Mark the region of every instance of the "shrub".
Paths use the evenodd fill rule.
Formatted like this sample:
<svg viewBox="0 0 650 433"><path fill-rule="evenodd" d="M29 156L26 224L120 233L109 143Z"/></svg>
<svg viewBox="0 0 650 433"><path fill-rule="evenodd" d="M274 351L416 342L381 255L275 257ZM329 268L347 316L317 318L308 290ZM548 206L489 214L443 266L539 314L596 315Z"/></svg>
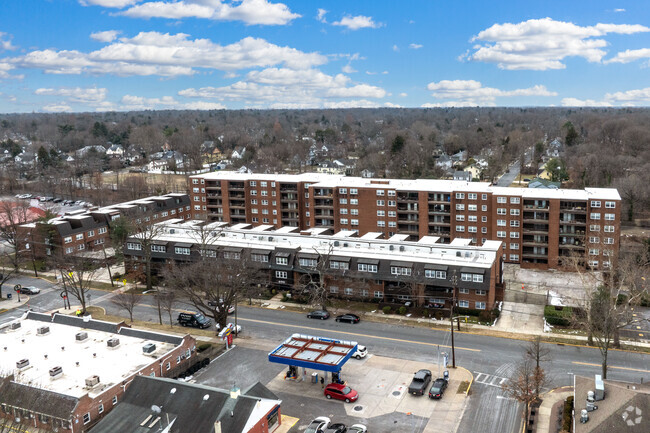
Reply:
<svg viewBox="0 0 650 433"><path fill-rule="evenodd" d="M423 316L425 317L429 317L429 313L430 314L428 309L424 309L423 312Z"/></svg>
<svg viewBox="0 0 650 433"><path fill-rule="evenodd" d="M546 321L549 325L560 326L569 326L571 323L571 319L573 316L573 309L569 307L545 306L544 315Z"/></svg>
<svg viewBox="0 0 650 433"><path fill-rule="evenodd" d="M202 352L212 347L211 343L203 343L197 346L197 348L198 352Z"/></svg>
<svg viewBox="0 0 650 433"><path fill-rule="evenodd" d="M492 321L492 315L490 311L483 311L479 314L478 318L479 322L485 324L490 324Z"/></svg>
<svg viewBox="0 0 650 433"><path fill-rule="evenodd" d="M573 396L570 396L564 401L563 419L562 423L563 427L563 431L571 432L572 428L572 414L574 398Z"/></svg>
<svg viewBox="0 0 650 433"><path fill-rule="evenodd" d="M491 310L492 317L495 319L500 317L500 313L501 311L497 308L495 308Z"/></svg>
<svg viewBox="0 0 650 433"><path fill-rule="evenodd" d="M385 314L389 314L391 311L391 307L389 306L384 306L382 309L383 313Z"/></svg>
<svg viewBox="0 0 650 433"><path fill-rule="evenodd" d="M407 308L405 306L401 306L398 310L398 313L401 315L405 315L407 311Z"/></svg>

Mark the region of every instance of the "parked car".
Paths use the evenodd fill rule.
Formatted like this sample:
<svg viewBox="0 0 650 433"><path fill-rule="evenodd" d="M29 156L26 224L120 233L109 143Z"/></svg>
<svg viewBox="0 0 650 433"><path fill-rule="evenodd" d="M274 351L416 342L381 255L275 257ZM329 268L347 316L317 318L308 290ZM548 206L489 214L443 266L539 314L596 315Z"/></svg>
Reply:
<svg viewBox="0 0 650 433"><path fill-rule="evenodd" d="M418 395L423 395L427 387L431 381L432 375L430 370L422 369L416 372L410 385L408 389L409 394Z"/></svg>
<svg viewBox="0 0 650 433"><path fill-rule="evenodd" d="M323 433L325 429L329 426L331 422L330 418L322 416L314 419L309 425L303 433Z"/></svg>
<svg viewBox="0 0 650 433"><path fill-rule="evenodd" d="M181 326L187 326L199 328L207 328L211 326L212 322L201 313L190 311L184 311L179 314L177 320Z"/></svg>
<svg viewBox="0 0 650 433"><path fill-rule="evenodd" d="M41 290L41 289L31 286L20 287L19 292L21 294L32 295L39 294Z"/></svg>
<svg viewBox="0 0 650 433"><path fill-rule="evenodd" d="M357 349L353 355L351 356L357 359L361 359L366 357L368 352L366 347L364 346L359 345L358 344Z"/></svg>
<svg viewBox="0 0 650 433"><path fill-rule="evenodd" d="M324 320L329 318L330 316L329 312L328 312L324 310L314 310L307 314L308 318Z"/></svg>
<svg viewBox="0 0 650 433"><path fill-rule="evenodd" d="M325 431L325 433L346 433L348 430L345 424L339 423L332 423Z"/></svg>
<svg viewBox="0 0 650 433"><path fill-rule="evenodd" d="M442 398L442 396L448 384L447 380L443 378L437 378L434 382L429 391L429 398L436 399Z"/></svg>
<svg viewBox="0 0 650 433"><path fill-rule="evenodd" d="M325 397L329 399L333 398L338 400L342 400L347 403L355 401L358 399L358 393L345 384L334 383L330 383L325 387L324 392Z"/></svg>
<svg viewBox="0 0 650 433"><path fill-rule="evenodd" d="M360 321L360 317L354 314L349 313L345 313L347 314L340 315L335 318L336 322L345 322L354 324L359 322Z"/></svg>
<svg viewBox="0 0 650 433"><path fill-rule="evenodd" d="M223 301L218 302L213 300L208 300L207 302L208 306L212 307L216 307L220 304L218 303L223 303ZM235 307L233 306L228 306L227 309L227 313L229 314L233 314L235 311ZM218 307L215 311L219 311Z"/></svg>
<svg viewBox="0 0 650 433"><path fill-rule="evenodd" d="M61 203L63 200L60 198L55 198L54 200L53 198L53 203Z"/></svg>
<svg viewBox="0 0 650 433"><path fill-rule="evenodd" d="M355 424L351 426L350 426L347 431L349 433L367 433L367 428L365 425L361 424Z"/></svg>

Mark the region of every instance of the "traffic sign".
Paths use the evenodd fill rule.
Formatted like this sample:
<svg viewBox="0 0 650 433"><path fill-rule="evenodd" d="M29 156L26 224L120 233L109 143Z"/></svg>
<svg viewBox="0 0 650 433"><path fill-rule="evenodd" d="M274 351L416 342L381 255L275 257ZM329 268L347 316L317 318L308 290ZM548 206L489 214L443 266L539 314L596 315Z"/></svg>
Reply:
<svg viewBox="0 0 650 433"><path fill-rule="evenodd" d="M22 287L20 284L16 284L14 287L14 291L18 292Z"/></svg>

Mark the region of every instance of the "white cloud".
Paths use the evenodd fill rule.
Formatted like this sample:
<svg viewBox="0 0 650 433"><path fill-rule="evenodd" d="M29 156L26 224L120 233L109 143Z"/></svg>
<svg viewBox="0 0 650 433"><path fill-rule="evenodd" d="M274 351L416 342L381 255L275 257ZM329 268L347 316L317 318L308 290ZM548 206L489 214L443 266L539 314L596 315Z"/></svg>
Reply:
<svg viewBox="0 0 650 433"><path fill-rule="evenodd" d="M43 106L42 109L47 112L71 112L72 108L68 105L64 103L59 103L57 104L51 104Z"/></svg>
<svg viewBox="0 0 650 433"><path fill-rule="evenodd" d="M392 50L396 52L399 52L400 49L399 48L395 43L392 47Z"/></svg>
<svg viewBox="0 0 650 433"><path fill-rule="evenodd" d="M271 3L267 0L238 0L227 3L219 0L183 0L179 1L150 1L135 5L120 14L136 18L167 18L171 19L200 18L221 21L241 21L249 25L285 25L302 15L294 13L284 3Z"/></svg>
<svg viewBox="0 0 650 433"><path fill-rule="evenodd" d="M133 110L173 109L204 110L212 110L223 109L227 108L223 104L212 102L201 101L181 102L170 96L165 96L158 98L149 98L140 96L128 95L124 95L120 101L121 105L119 109L128 111Z"/></svg>
<svg viewBox="0 0 650 433"><path fill-rule="evenodd" d="M342 67L342 72L347 73L356 73L357 71L349 64L346 65Z"/></svg>
<svg viewBox="0 0 650 433"><path fill-rule="evenodd" d="M409 46L410 49L416 49L416 50L421 48L424 46L421 44L411 43Z"/></svg>
<svg viewBox="0 0 650 433"><path fill-rule="evenodd" d="M11 36L4 32L0 32L0 51L8 51L17 49L17 47L12 44L11 40Z"/></svg>
<svg viewBox="0 0 650 433"><path fill-rule="evenodd" d="M331 107L339 103L346 103L351 101L332 101L332 99L355 98L382 98L386 96L386 91L378 87L362 83L351 85L350 78L342 74L332 76L315 69L295 70L284 68L270 68L260 71L252 71L247 74L245 79L223 87L188 88L179 92L179 96L194 98L211 99L222 101L244 101L248 106L276 108L297 107ZM381 103L373 103L375 107Z"/></svg>
<svg viewBox="0 0 650 433"><path fill-rule="evenodd" d="M627 10L623 8L617 8L613 10L615 11L613 12L619 13L624 12Z"/></svg>
<svg viewBox="0 0 650 433"><path fill-rule="evenodd" d="M570 98L563 98L561 102L562 106L573 107L609 107L613 105L610 102L602 101L597 101L590 99L583 100L569 97Z"/></svg>
<svg viewBox="0 0 650 433"><path fill-rule="evenodd" d="M231 71L255 67L266 67L280 64L293 69L303 69L326 63L328 58L318 53L306 53L293 48L274 45L263 39L248 37L226 46L219 45L208 39L189 39L189 35L181 33L173 35L156 32L142 32L132 38L124 37L96 51L86 53L75 50L54 51L49 49L31 52L19 57L2 59L13 67L42 69L45 73L60 74L112 74L120 76L141 75L176 76L196 74L198 68ZM3 67L0 63L0 74Z"/></svg>
<svg viewBox="0 0 650 433"><path fill-rule="evenodd" d="M136 3L140 0L79 0L79 3L84 6L100 6L110 8L122 8Z"/></svg>
<svg viewBox="0 0 650 433"><path fill-rule="evenodd" d="M383 25L380 23L375 23L371 17L361 15L355 16L345 15L340 21L336 21L332 23L332 25L345 27L351 30L356 30L364 28L378 28Z"/></svg>
<svg viewBox="0 0 650 433"><path fill-rule="evenodd" d="M650 58L650 48L645 48L641 49L631 50L626 50L622 52L617 53L616 56L604 62L607 63L628 63L642 59Z"/></svg>
<svg viewBox="0 0 650 433"><path fill-rule="evenodd" d="M58 88L42 88L36 89L34 93L37 95L60 96L67 98L69 102L82 103L92 105L101 103L105 100L108 92L106 88L99 88L93 87L89 88L75 87L62 87Z"/></svg>
<svg viewBox="0 0 650 433"><path fill-rule="evenodd" d="M403 92L398 95L401 97L407 97L408 95L407 93Z"/></svg>
<svg viewBox="0 0 650 433"><path fill-rule="evenodd" d="M95 40L97 41L106 43L114 41L121 32L122 31L113 30L109 30L107 31L103 31L91 33L90 37Z"/></svg>
<svg viewBox="0 0 650 433"><path fill-rule="evenodd" d="M225 105L219 103L202 101L196 101L192 102L184 103L183 106L185 109L192 110L219 110L226 109Z"/></svg>
<svg viewBox="0 0 650 433"><path fill-rule="evenodd" d="M320 8L319 7L316 19L320 22L323 23L327 23L325 16L326 15L328 11L324 9Z"/></svg>
<svg viewBox="0 0 650 433"><path fill-rule="evenodd" d="M547 90L545 86L541 85L537 85L529 88L510 90L503 90L495 88L485 87L479 82L474 80L443 80L439 82L432 82L428 84L427 89L433 91L432 95L436 98L446 100L442 102L430 104L426 106L490 106L495 105L495 101L497 97L533 96L556 96L558 93Z"/></svg>
<svg viewBox="0 0 650 433"><path fill-rule="evenodd" d="M581 57L590 62L600 62L606 54L605 48L608 44L606 40L597 38L609 33L624 34L631 34L650 31L648 27L640 25L618 24L599 24L583 27L571 23L544 18L545 19L533 19L519 23L495 24L472 38L472 42L477 42L472 53L466 59L497 64L499 68L511 70L536 70L563 69L567 66L561 61L567 57Z"/></svg>

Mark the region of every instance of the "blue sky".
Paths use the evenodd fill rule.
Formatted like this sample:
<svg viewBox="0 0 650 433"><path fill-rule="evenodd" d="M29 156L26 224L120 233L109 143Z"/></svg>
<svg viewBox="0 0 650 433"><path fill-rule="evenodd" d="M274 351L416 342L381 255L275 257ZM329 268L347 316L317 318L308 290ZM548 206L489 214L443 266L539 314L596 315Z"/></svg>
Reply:
<svg viewBox="0 0 650 433"><path fill-rule="evenodd" d="M554 0L504 1L488 2L476 0L367 1L184 0L6 0L0 13L0 112L63 112L156 109L285 108L498 106L648 106L650 101L650 9L643 1Z"/></svg>

